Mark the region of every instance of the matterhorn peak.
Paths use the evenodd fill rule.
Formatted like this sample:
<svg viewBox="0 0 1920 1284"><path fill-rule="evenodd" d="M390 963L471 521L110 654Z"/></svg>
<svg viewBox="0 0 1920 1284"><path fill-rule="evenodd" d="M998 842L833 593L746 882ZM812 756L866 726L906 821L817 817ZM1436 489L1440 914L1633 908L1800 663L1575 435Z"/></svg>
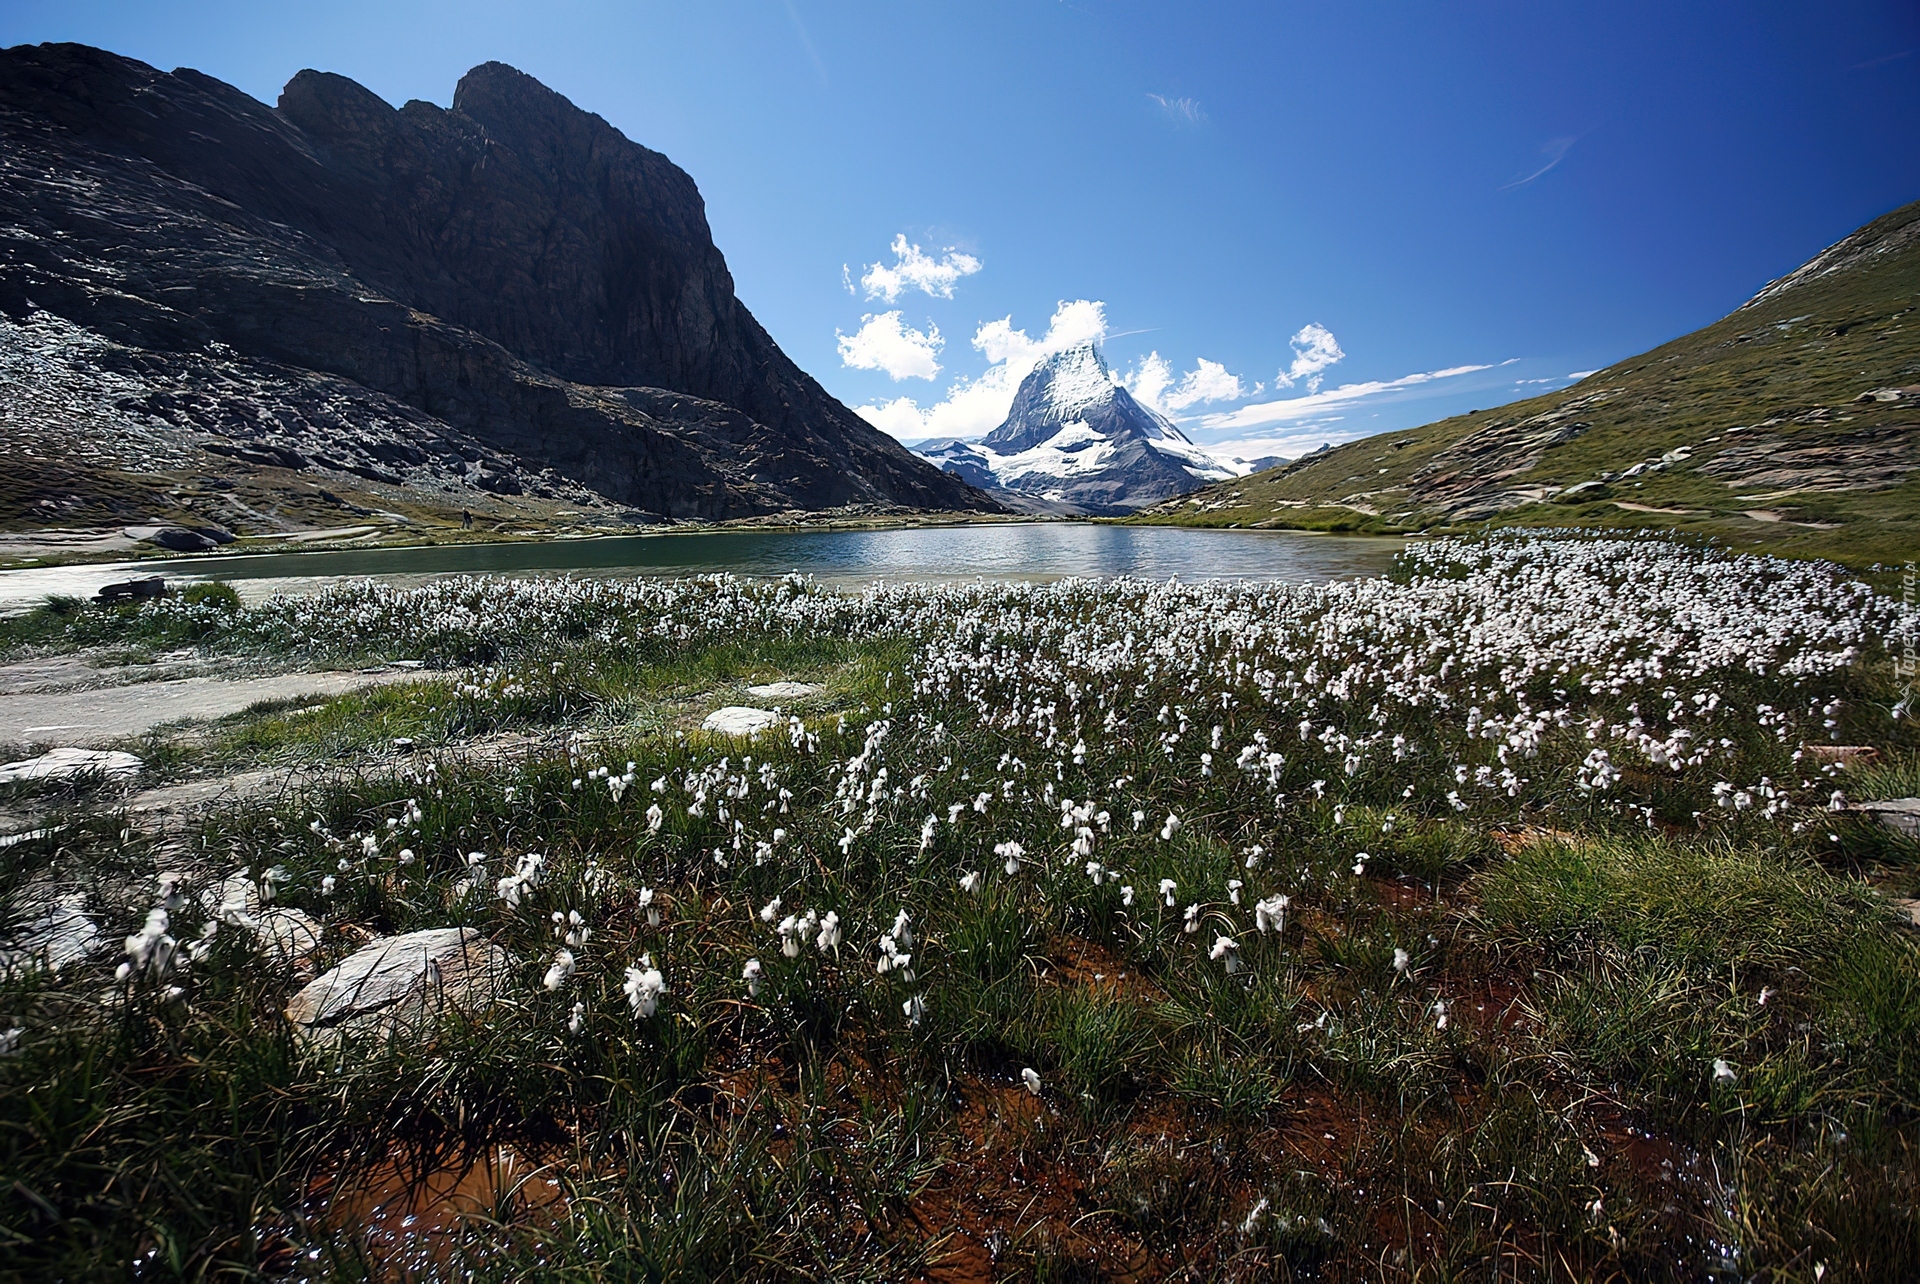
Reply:
<svg viewBox="0 0 1920 1284"><path fill-rule="evenodd" d="M1005 421L978 443L946 442L922 448L923 456L1021 510L1051 513L1119 514L1233 475L1233 471L1195 445L1165 416L1140 402L1116 380L1093 341L1048 354L1022 380Z"/></svg>

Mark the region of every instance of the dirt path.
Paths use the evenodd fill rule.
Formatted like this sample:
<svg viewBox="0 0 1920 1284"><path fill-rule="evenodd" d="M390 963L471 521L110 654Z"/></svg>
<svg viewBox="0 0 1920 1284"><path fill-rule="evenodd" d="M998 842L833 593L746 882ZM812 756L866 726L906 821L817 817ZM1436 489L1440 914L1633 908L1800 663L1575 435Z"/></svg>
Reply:
<svg viewBox="0 0 1920 1284"><path fill-rule="evenodd" d="M56 682L42 683L6 682L7 671L0 671L0 744L90 747L121 738L140 735L156 726L184 719L214 719L240 712L260 702L304 697L327 698L365 687L417 679L420 673L395 669L287 674L236 678L200 676L106 686L74 687L66 683L112 681L112 670L86 670L67 662L42 662L48 670L58 670ZM19 691L22 685L39 685L43 689Z"/></svg>

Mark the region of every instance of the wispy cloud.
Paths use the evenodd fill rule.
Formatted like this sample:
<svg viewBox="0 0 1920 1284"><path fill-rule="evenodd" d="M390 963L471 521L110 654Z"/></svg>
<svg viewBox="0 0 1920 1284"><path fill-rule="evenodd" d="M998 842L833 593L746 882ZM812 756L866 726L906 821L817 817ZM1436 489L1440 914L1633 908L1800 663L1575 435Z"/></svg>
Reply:
<svg viewBox="0 0 1920 1284"><path fill-rule="evenodd" d="M1577 141L1577 137L1561 137L1549 140L1540 147L1540 154L1545 160L1531 171L1503 185L1500 190L1510 190L1531 183L1556 167L1564 160Z"/></svg>
<svg viewBox="0 0 1920 1284"><path fill-rule="evenodd" d="M793 23L802 46L815 71L823 85L828 83L829 79L826 67L795 5L792 0L785 0L785 5Z"/></svg>
<svg viewBox="0 0 1920 1284"><path fill-rule="evenodd" d="M1904 59L1910 56L1915 51L1907 49L1882 56L1852 65L1848 70L1855 71L1870 69Z"/></svg>
<svg viewBox="0 0 1920 1284"><path fill-rule="evenodd" d="M880 314L864 316L861 328L851 336L835 330L842 364L852 368L882 371L895 381L911 377L932 380L941 370L936 357L944 341L935 326L930 323L925 333L906 326L899 311L891 311Z"/></svg>
<svg viewBox="0 0 1920 1284"><path fill-rule="evenodd" d="M904 290L918 289L930 296L951 299L958 279L981 271L982 263L977 257L948 248L943 257L937 259L923 252L919 245L909 243L904 233L895 235L890 247L896 261L891 265L876 263L869 265L859 281L869 299L880 298L892 304Z"/></svg>
<svg viewBox="0 0 1920 1284"><path fill-rule="evenodd" d="M1207 115L1201 103L1192 97L1172 97L1150 92L1147 96L1167 118L1181 125L1193 126L1206 123Z"/></svg>
<svg viewBox="0 0 1920 1284"><path fill-rule="evenodd" d="M1265 459L1294 459L1324 445L1337 445L1369 434L1373 429L1365 427L1340 428L1340 417L1291 426L1289 431L1266 434L1258 434L1203 444L1202 448L1224 461L1246 464Z"/></svg>
<svg viewBox="0 0 1920 1284"><path fill-rule="evenodd" d="M1492 363L1458 366L1434 371L1415 373L1392 380L1353 383L1299 397L1253 404L1231 411L1202 416L1198 427L1207 432L1243 431L1270 425L1323 417L1335 412L1352 409L1371 399L1400 400L1410 390L1439 381L1493 368Z"/></svg>

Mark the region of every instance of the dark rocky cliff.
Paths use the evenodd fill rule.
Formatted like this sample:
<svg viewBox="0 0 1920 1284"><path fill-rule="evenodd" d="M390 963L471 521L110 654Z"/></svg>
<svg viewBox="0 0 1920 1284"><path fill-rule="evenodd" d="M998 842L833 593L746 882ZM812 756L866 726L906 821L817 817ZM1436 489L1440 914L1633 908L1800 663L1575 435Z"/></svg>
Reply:
<svg viewBox="0 0 1920 1284"><path fill-rule="evenodd" d="M402 485L451 474L465 483L586 488L618 504L663 516L717 518L863 503L933 509L993 507L984 496L917 459L841 405L785 356L737 298L693 181L679 168L515 69L489 62L462 78L450 111L416 100L396 109L347 78L306 70L289 83L274 109L191 69L168 73L83 45L44 45L0 50L0 306L13 333L45 337L54 320L85 341L87 368L113 385L92 418L130 415L148 429L175 429L176 445L298 469L341 470ZM35 349L46 361L75 363L49 340ZM39 395L25 379L7 387L15 398Z"/></svg>

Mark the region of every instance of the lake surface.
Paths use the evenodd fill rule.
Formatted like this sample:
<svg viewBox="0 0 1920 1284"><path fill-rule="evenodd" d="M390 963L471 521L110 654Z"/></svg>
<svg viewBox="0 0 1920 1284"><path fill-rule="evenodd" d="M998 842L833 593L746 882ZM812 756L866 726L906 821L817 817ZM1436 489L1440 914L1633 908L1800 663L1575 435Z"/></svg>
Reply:
<svg viewBox="0 0 1920 1284"><path fill-rule="evenodd" d="M162 575L171 581L213 580L230 583L250 601L278 592L310 592L343 579L361 576L411 584L456 574L623 576L728 572L748 576L776 576L795 571L841 585L875 581L1000 579L1042 581L1069 577L1130 576L1153 580L1277 580L1313 582L1383 573L1405 541L1292 532L1108 526L1073 523L1031 523L866 531L724 532L622 536L585 540L227 555L0 572L0 611L18 612L55 593L90 596L104 584L136 576Z"/></svg>

